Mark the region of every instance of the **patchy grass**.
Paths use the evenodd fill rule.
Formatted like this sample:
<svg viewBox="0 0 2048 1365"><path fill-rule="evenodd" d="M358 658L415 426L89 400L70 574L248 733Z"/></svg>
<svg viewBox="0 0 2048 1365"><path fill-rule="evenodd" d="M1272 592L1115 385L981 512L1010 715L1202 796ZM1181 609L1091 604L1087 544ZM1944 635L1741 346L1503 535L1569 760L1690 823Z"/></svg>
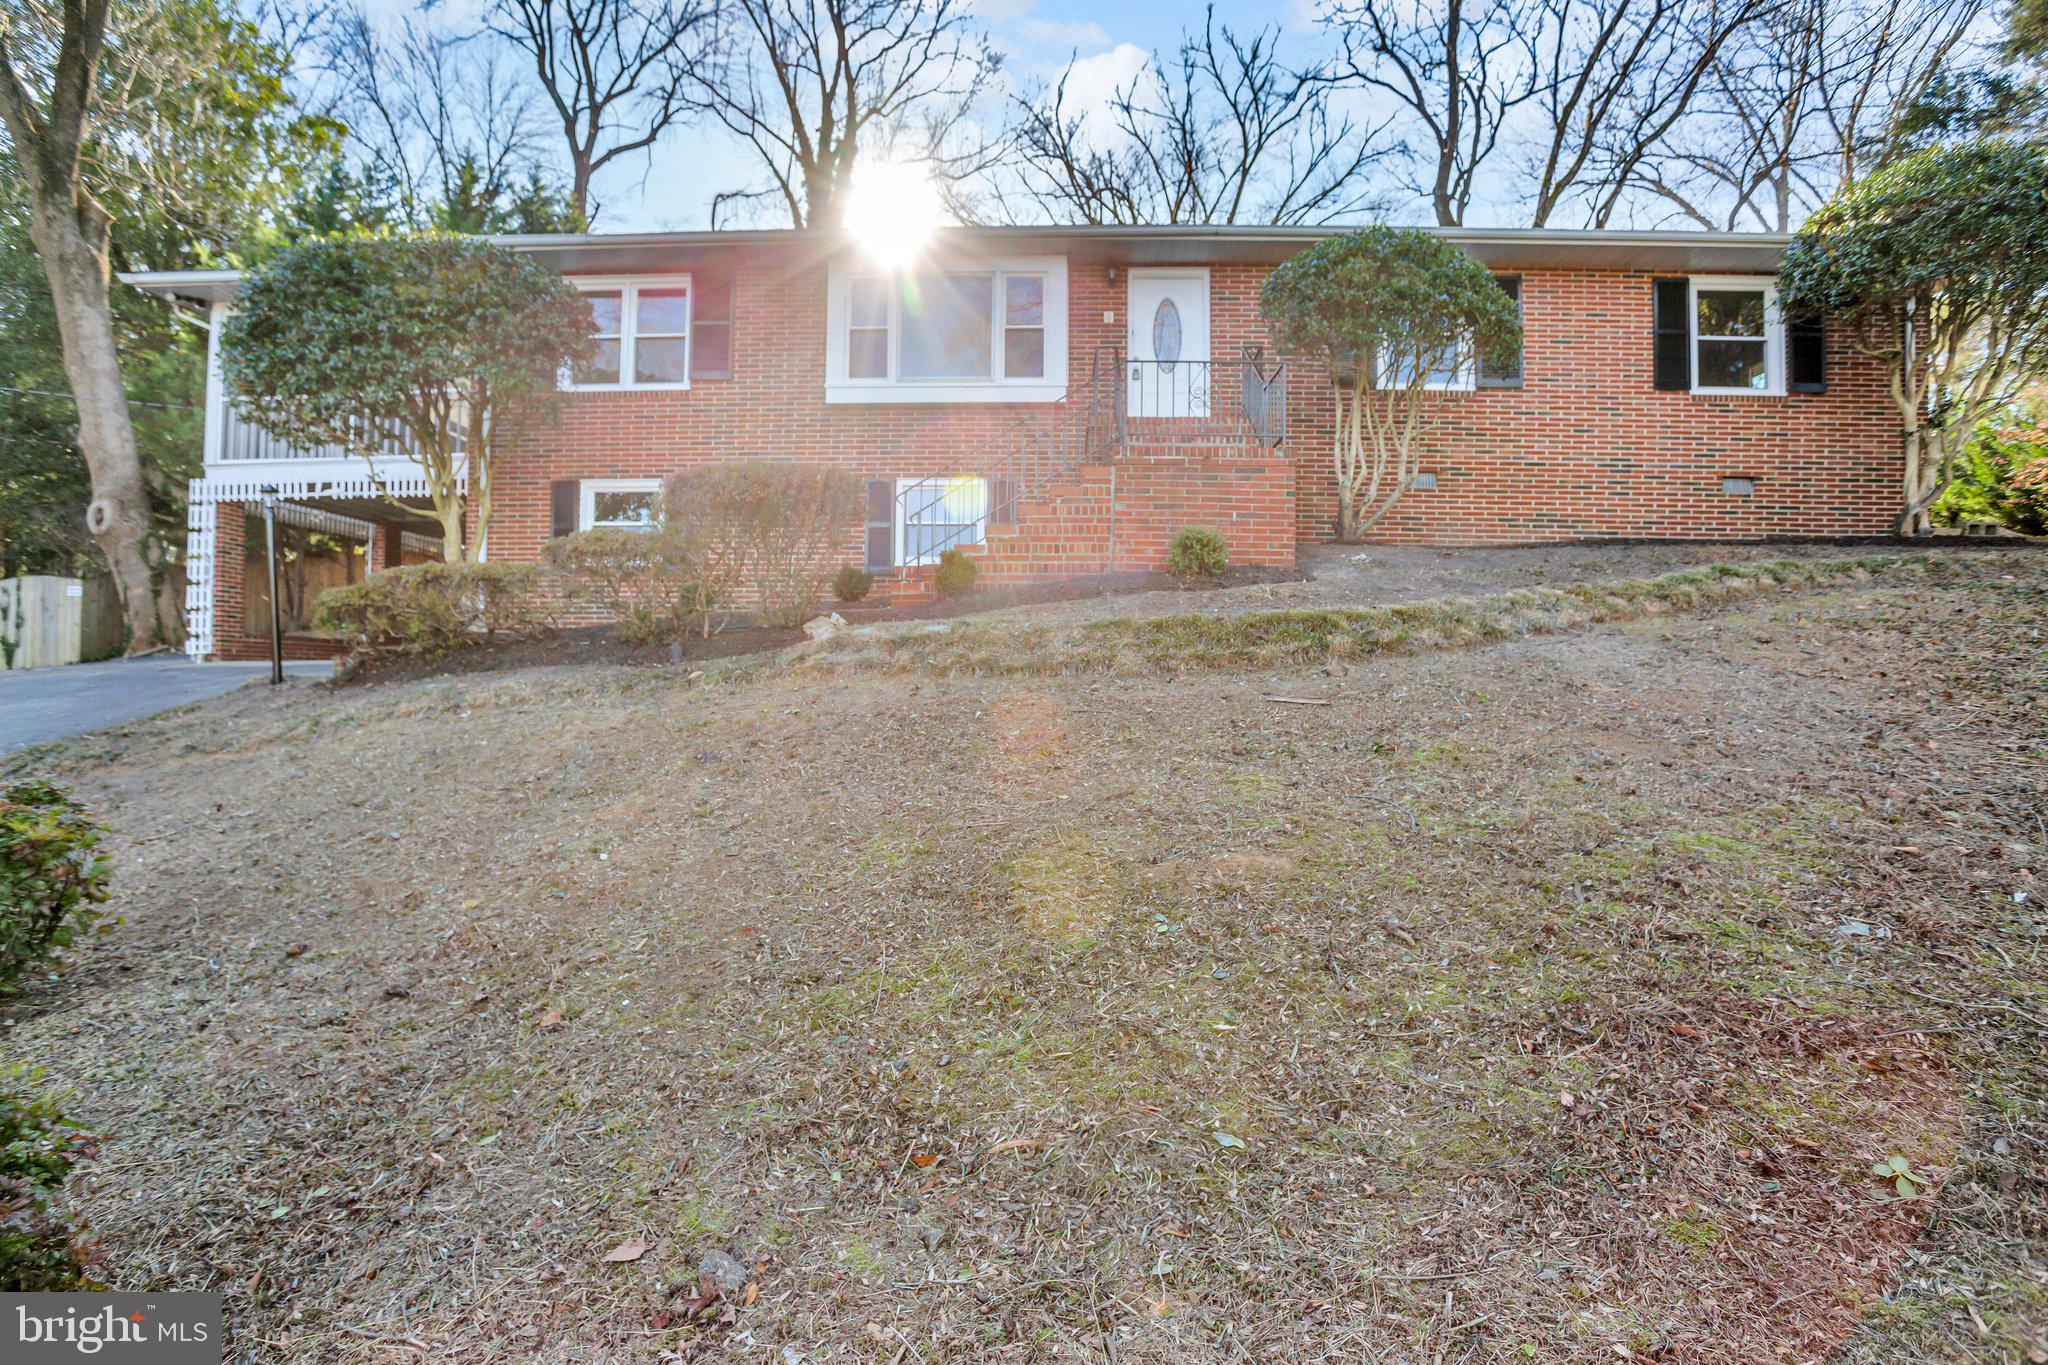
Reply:
<svg viewBox="0 0 2048 1365"><path fill-rule="evenodd" d="M705 687L655 670L410 682L375 691L252 693L28 759L83 785L113 822L119 920L59 978L7 1008L9 1050L50 1068L106 1151L71 1199L105 1246L116 1284L223 1291L240 1351L256 1358L622 1360L1366 1360L2007 1361L2037 1346L2048 1303L2042 764L2048 753L2048 568L2029 556L1922 561L1732 594L1715 614L1637 614L1641 591L1599 627L1484 650L1292 662L980 677L801 669ZM742 1264L755 1291L702 1305L696 1272L713 1250ZM1931 1185L1902 1201L1869 1168L1896 1155Z"/></svg>
<svg viewBox="0 0 2048 1365"><path fill-rule="evenodd" d="M794 651L800 667L812 670L866 669L1011 676L1086 671L1262 667L1493 643L1731 602L1765 591L1955 569L1956 558L1940 551L1919 554L1729 562L1636 578L1360 608L1325 608L1104 620L1077 626L1039 627L1009 621L868 629Z"/></svg>

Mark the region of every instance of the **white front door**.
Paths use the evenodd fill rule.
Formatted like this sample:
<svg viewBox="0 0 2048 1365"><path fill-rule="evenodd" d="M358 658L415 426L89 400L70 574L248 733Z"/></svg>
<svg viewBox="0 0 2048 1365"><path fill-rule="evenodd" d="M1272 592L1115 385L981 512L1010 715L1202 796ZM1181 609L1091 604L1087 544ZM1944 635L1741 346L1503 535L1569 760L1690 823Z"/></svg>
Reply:
<svg viewBox="0 0 2048 1365"><path fill-rule="evenodd" d="M1209 413L1211 367L1208 269L1198 268L1134 269L1128 272L1127 379L1131 417L1206 417Z"/></svg>

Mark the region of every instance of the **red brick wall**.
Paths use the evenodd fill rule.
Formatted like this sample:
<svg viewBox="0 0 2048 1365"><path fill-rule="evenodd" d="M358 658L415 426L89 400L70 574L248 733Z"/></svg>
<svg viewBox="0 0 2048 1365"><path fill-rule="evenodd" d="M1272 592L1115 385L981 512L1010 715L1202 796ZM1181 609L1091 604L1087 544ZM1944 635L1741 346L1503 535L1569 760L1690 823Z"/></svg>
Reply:
<svg viewBox="0 0 2048 1365"><path fill-rule="evenodd" d="M1372 535L1377 540L1476 543L1624 537L1751 538L1775 535L1874 535L1888 533L1898 505L1901 468L1896 422L1877 363L1855 355L1830 336L1825 395L1707 396L1654 391L1651 376L1652 289L1649 274L1619 272L1523 271L1524 387L1433 395L1418 469L1438 474L1437 489L1408 491ZM1304 540L1330 539L1337 515L1331 451L1332 390L1312 366L1291 363L1288 447L1301 472L1301 533ZM1723 494L1722 480L1731 476L1755 479L1753 496Z"/></svg>
<svg viewBox="0 0 2048 1365"><path fill-rule="evenodd" d="M214 581L214 660L266 660L271 656L267 620L250 622L245 578L250 568L245 558L250 519L241 503L221 503L216 510ZM287 634L282 641L283 658L298 660L329 659L343 652L342 643L333 639Z"/></svg>
<svg viewBox="0 0 2048 1365"><path fill-rule="evenodd" d="M1079 468L1021 504L1016 525L991 527L987 546L976 551L990 582L1008 583L1118 571L1166 569L1168 544L1176 532L1192 526L1216 531L1224 539L1232 564L1289 567L1296 561L1296 519L1293 464L1273 452L1243 449L1189 457L1140 457Z"/></svg>
<svg viewBox="0 0 2048 1365"><path fill-rule="evenodd" d="M1582 271L1524 271L1525 387L1433 396L1420 467L1437 475L1437 489L1410 491L1376 533L1382 539L1460 543L1600 537L1754 537L1775 534L1879 534L1888 530L1897 492L1896 428L1875 365L1831 345L1828 394L1729 398L1655 392L1651 386L1651 283L1646 273ZM572 394L557 428L531 434L502 468L490 551L495 558L532 560L550 531L549 482L557 478L661 476L703 462L756 456L834 461L866 477L979 472L995 459L991 445L1030 405L831 405L824 402L826 266L764 248L719 258L735 280L734 378L698 381L690 391ZM1288 446L1299 539L1329 539L1335 523L1330 451L1331 389L1313 365L1290 362ZM1099 345L1124 339L1125 275L1076 259L1069 269L1069 376L1078 404ZM1264 343L1256 293L1266 267L1241 265L1211 268L1212 354L1219 359L1217 412L1236 405L1235 360L1242 345ZM1233 492L1199 490L1191 468L1169 485L1190 500L1182 516L1148 503L1156 525L1200 523L1207 497L1220 507L1242 494L1243 472L1231 474ZM1753 497L1723 494L1726 476L1756 479ZM1258 563L1273 552L1262 528ZM1202 466L1220 477L1228 461ZM679 256L672 269L703 264Z"/></svg>

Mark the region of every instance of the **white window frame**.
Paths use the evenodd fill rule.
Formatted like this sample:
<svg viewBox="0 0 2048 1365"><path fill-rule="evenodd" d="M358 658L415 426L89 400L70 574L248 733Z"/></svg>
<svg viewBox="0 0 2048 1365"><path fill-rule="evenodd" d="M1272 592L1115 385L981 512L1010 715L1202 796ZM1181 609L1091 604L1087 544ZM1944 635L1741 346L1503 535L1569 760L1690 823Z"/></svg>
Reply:
<svg viewBox="0 0 2048 1365"><path fill-rule="evenodd" d="M944 550L978 547L984 544L991 514L994 491L988 479L982 476L964 475L959 476L931 476L920 478L900 478L896 481L893 514L894 560L898 568L937 564ZM915 488L929 489L941 477L953 483L978 482L982 487L981 519L976 523L972 539L963 538L950 543L937 552L912 556L907 549L908 511L905 495Z"/></svg>
<svg viewBox="0 0 2048 1365"><path fill-rule="evenodd" d="M570 370L564 372L560 387L571 392L675 391L690 389L689 372L693 361L695 291L690 273L664 275L569 276L569 282L582 293L619 292L621 296L620 377L616 382L582 383L573 381ZM637 343L639 294L642 289L684 291L688 299L684 334L684 378L679 381L635 381L635 347ZM665 340L673 334L663 333Z"/></svg>
<svg viewBox="0 0 2048 1365"><path fill-rule="evenodd" d="M1467 341L1458 345L1453 377L1450 381L1426 380L1423 388L1425 392L1470 392L1476 389L1477 366L1473 346ZM1375 388L1383 392L1395 392L1406 386L1385 383L1386 373L1376 365Z"/></svg>
<svg viewBox="0 0 2048 1365"><path fill-rule="evenodd" d="M607 478L581 480L579 492L578 531L587 531L598 527L595 515L596 498L599 493L610 492L662 492L662 480L658 478ZM651 531L661 525L658 519L653 525L628 527L612 524L615 529L622 529Z"/></svg>
<svg viewBox="0 0 2048 1365"><path fill-rule="evenodd" d="M1687 317L1688 321L1689 375L1692 393L1707 396L1781 396L1785 394L1785 340L1783 319L1778 307L1776 276L1689 276ZM1760 291L1764 294L1766 386L1761 389L1738 387L1702 386L1699 381L1699 352L1700 346L1698 296L1702 288L1712 291Z"/></svg>
<svg viewBox="0 0 2048 1365"><path fill-rule="evenodd" d="M1051 403L1066 397L1068 369L1068 314L1067 259L1063 255L937 259L898 273L878 270L856 260L835 259L828 268L827 291L826 402L841 404ZM902 334L899 317L901 291L896 285L904 275L952 273L993 275L991 314L991 377L903 380L898 377ZM1004 353L1005 276L1036 275L1044 277L1044 376L1013 379L1000 376ZM849 378L850 287L854 278L889 278L888 378Z"/></svg>

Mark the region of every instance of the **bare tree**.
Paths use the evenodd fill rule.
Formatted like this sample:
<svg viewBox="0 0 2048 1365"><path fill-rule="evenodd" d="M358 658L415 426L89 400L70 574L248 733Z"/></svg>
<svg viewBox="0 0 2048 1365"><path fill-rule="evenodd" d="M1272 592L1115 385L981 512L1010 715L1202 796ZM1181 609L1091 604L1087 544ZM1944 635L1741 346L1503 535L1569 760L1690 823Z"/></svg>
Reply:
<svg viewBox="0 0 2048 1365"><path fill-rule="evenodd" d="M1541 91L1533 105L1543 116L1531 129L1531 140L1541 149L1528 170L1531 226L1546 226L1567 202L1578 201L1584 222L1606 228L1626 203L1642 167L1660 160L1728 44L1776 11L1784 0L1544 0L1530 55Z"/></svg>
<svg viewBox="0 0 2048 1365"><path fill-rule="evenodd" d="M1017 179L1032 208L1059 219L1092 223L1319 223L1384 207L1363 175L1394 150L1380 141L1381 126L1365 127L1331 108L1335 90L1326 68L1292 71L1277 58L1278 28L1261 29L1246 38L1215 22L1212 7L1202 32L1186 34L1171 65L1155 58L1102 109L1077 108L1069 96L1070 68L1052 88L1018 100Z"/></svg>
<svg viewBox="0 0 2048 1365"><path fill-rule="evenodd" d="M388 172L396 183L404 217L417 226L428 223L436 206L464 199L491 201L514 193L542 155L533 92L506 65L486 34L437 28L411 16L394 26L377 24L359 3L336 10L323 28L319 48L334 110L345 120L359 152Z"/></svg>
<svg viewBox="0 0 2048 1365"><path fill-rule="evenodd" d="M1348 0L1327 15L1343 34L1345 79L1396 98L1419 131L1417 190L1428 197L1440 225L1462 224L1475 196L1489 181L1516 192L1531 226L1546 226L1572 204L1583 221L1605 227L1624 206L1643 165L1655 161L1689 110L1726 44L1783 0L1420 0Z"/></svg>
<svg viewBox="0 0 2048 1365"><path fill-rule="evenodd" d="M109 294L112 217L87 186L81 161L95 114L96 83L108 36L109 0L62 0L60 16L20 10L0 15L0 116L30 193L30 231L48 279L62 344L63 360L78 412L78 442L87 462L92 491L87 526L108 561L127 623L130 653L159 649L170 637L152 586L152 572L145 548L151 533L148 492L123 386Z"/></svg>
<svg viewBox="0 0 2048 1365"><path fill-rule="evenodd" d="M1728 45L1715 59L1699 101L1662 156L1636 166L1633 182L1703 227L1790 231L1837 188L1910 151L1912 111L1984 56L1975 38L1990 8L1989 0L1791 0Z"/></svg>
<svg viewBox="0 0 2048 1365"><path fill-rule="evenodd" d="M590 185L596 173L617 158L650 148L690 108L683 97L688 70L708 59L707 45L713 36L715 8L708 0L497 0L491 12L492 28L532 58L538 79L560 122L570 162L570 204L578 218L591 219Z"/></svg>
<svg viewBox="0 0 2048 1365"><path fill-rule="evenodd" d="M1342 34L1342 57L1334 68L1338 78L1394 98L1419 127L1421 147L1416 153L1424 173L1413 177L1412 187L1428 201L1439 226L1461 225L1470 209L1482 171L1499 151L1509 120L1544 89L1529 55L1529 33L1540 21L1540 6L1533 0L1346 0L1330 8L1324 20Z"/></svg>
<svg viewBox="0 0 2048 1365"><path fill-rule="evenodd" d="M994 145L974 131L971 115L998 69L999 60L984 36L970 29L962 0L729 0L721 27L720 59L690 67L689 99L752 148L769 182L752 196L779 200L796 227L836 222L855 165L862 155L885 155L925 163L943 186L955 186L989 166Z"/></svg>

